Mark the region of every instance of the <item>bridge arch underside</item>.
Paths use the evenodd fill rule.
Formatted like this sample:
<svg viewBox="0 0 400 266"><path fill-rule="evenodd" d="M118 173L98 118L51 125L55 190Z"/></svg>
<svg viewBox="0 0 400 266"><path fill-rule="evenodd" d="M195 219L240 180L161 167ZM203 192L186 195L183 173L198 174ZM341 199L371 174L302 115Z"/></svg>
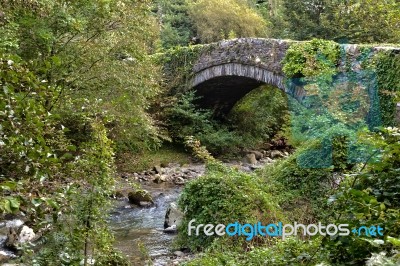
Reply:
<svg viewBox="0 0 400 266"><path fill-rule="evenodd" d="M281 76L259 67L233 63L229 63L208 68L198 72L196 74L192 84L197 96L201 97L197 102L198 105L203 108L213 109L215 112L214 114L219 117L228 114L235 104L239 100L252 90L264 84L275 86L296 98L301 97L301 93L299 94L295 88L289 88L285 83L285 78Z"/></svg>

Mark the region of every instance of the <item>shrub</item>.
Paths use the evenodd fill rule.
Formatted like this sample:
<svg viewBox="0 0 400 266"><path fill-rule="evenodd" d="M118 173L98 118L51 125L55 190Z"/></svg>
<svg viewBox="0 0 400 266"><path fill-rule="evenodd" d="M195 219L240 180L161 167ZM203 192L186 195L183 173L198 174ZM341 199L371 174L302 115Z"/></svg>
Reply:
<svg viewBox="0 0 400 266"><path fill-rule="evenodd" d="M256 265L272 265L276 266L297 265L315 265L316 263L326 261L327 259L326 253L321 252L315 256L315 252L319 247L321 240L317 238L317 239L310 241L304 241L294 238L289 238L284 241L277 241L275 245L271 246L267 246L257 247L246 253L229 250L219 247L209 250L201 256L184 265L189 266L204 266L235 265L239 266Z"/></svg>
<svg viewBox="0 0 400 266"><path fill-rule="evenodd" d="M339 263L345 262L362 263L374 253L387 252L389 256L399 251L395 244L394 238L398 237L400 230L399 220L400 216L399 206L400 192L399 194L400 183L399 172L400 160L400 138L399 129L395 128L388 128L379 133L371 133L367 135L365 141L374 145L377 150L375 159L372 155L370 160L358 171L346 176L345 180L341 184L340 189L329 199L333 204L332 209L332 213L336 213L333 218L337 224L342 223L350 224L350 228L358 228L361 226L381 226L384 230L384 237L377 235L376 237L383 241L377 242L372 239L355 235L351 235L337 238L333 241L325 241L325 244L332 254L332 260Z"/></svg>
<svg viewBox="0 0 400 266"><path fill-rule="evenodd" d="M225 224L233 223L237 221L241 223L255 223L259 221L266 224L280 220L283 218L279 210L279 206L271 195L265 192L265 185L260 178L223 165L215 161L212 161L207 164L207 170L205 175L188 183L185 187L179 201L180 207L185 211L185 217L179 229L178 245L189 247L194 250L207 247L211 244L215 237L211 237L203 235L195 236L188 236L187 226L190 220L195 219L197 224ZM253 244L258 239L253 239Z"/></svg>

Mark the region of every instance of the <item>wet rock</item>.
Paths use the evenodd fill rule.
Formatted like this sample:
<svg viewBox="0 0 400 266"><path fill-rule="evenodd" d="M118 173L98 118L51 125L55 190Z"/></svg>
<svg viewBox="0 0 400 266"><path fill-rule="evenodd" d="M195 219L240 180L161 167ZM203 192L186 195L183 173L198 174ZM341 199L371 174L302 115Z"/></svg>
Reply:
<svg viewBox="0 0 400 266"><path fill-rule="evenodd" d="M261 160L259 161L262 163L273 163L274 162L270 157L266 157Z"/></svg>
<svg viewBox="0 0 400 266"><path fill-rule="evenodd" d="M272 150L274 151L271 151L270 155L272 159L283 158L284 156L285 155L281 152L277 150Z"/></svg>
<svg viewBox="0 0 400 266"><path fill-rule="evenodd" d="M175 255L179 257L186 256L184 255L186 254L181 251L175 251L174 254Z"/></svg>
<svg viewBox="0 0 400 266"><path fill-rule="evenodd" d="M140 201L139 206L142 207L150 207L154 204L152 202L142 201Z"/></svg>
<svg viewBox="0 0 400 266"><path fill-rule="evenodd" d="M5 227L8 228L17 228L21 227L24 223L22 220L18 219L16 219L8 221L5 223Z"/></svg>
<svg viewBox="0 0 400 266"><path fill-rule="evenodd" d="M156 165L153 167L153 171L157 174L161 174L162 172L161 166L160 165Z"/></svg>
<svg viewBox="0 0 400 266"><path fill-rule="evenodd" d="M260 165L252 165L251 164L250 169L254 171L254 170L261 169L264 167Z"/></svg>
<svg viewBox="0 0 400 266"><path fill-rule="evenodd" d="M164 182L166 182L168 178L166 175L162 175L156 174L153 180L153 182L158 184Z"/></svg>
<svg viewBox="0 0 400 266"><path fill-rule="evenodd" d="M174 183L177 185L181 185L185 184L185 180L181 177L179 177L179 176L175 178Z"/></svg>
<svg viewBox="0 0 400 266"><path fill-rule="evenodd" d="M135 204L139 206L141 206L140 203L143 202L149 202L153 204L154 203L150 193L144 190L135 190L137 191L133 191L129 192L128 196L129 202Z"/></svg>
<svg viewBox="0 0 400 266"><path fill-rule="evenodd" d="M177 228L176 225L172 225L172 226L165 228L164 231L166 233L175 233L177 232Z"/></svg>
<svg viewBox="0 0 400 266"><path fill-rule="evenodd" d="M257 162L255 155L253 153L249 153L248 155L247 153L243 159L243 162L249 164L256 164Z"/></svg>
<svg viewBox="0 0 400 266"><path fill-rule="evenodd" d="M0 235L0 248L4 246L6 241L7 241L7 236L5 235Z"/></svg>
<svg viewBox="0 0 400 266"><path fill-rule="evenodd" d="M251 151L248 153L253 153L255 156L257 160L259 160L263 158L263 153L262 152L251 150L253 151Z"/></svg>
<svg viewBox="0 0 400 266"><path fill-rule="evenodd" d="M33 230L27 226L23 225L23 226L19 228L15 227L10 227L8 230L7 240L5 244L6 247L14 249L24 243L30 242L34 240L36 235Z"/></svg>
<svg viewBox="0 0 400 266"><path fill-rule="evenodd" d="M145 176L140 176L139 179L139 181L148 181L148 178Z"/></svg>
<svg viewBox="0 0 400 266"><path fill-rule="evenodd" d="M179 208L176 202L173 202L169 204L169 205L166 212L164 224L164 228L168 228L174 226L177 228L180 224L182 221L184 215L182 211Z"/></svg>
<svg viewBox="0 0 400 266"><path fill-rule="evenodd" d="M0 251L0 263L3 262L4 262L10 259L4 251Z"/></svg>

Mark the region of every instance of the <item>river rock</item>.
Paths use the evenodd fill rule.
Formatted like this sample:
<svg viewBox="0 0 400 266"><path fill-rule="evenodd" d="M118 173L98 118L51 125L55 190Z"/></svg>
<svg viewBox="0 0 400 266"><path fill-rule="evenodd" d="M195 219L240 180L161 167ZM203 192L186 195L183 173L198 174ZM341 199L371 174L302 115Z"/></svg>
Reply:
<svg viewBox="0 0 400 266"><path fill-rule="evenodd" d="M257 160L259 160L263 158L263 153L262 152L251 150L253 151L250 151L251 154L252 152L255 156Z"/></svg>
<svg viewBox="0 0 400 266"><path fill-rule="evenodd" d="M248 154L247 153L243 159L243 162L249 164L256 164L257 162L255 154L251 153Z"/></svg>
<svg viewBox="0 0 400 266"><path fill-rule="evenodd" d="M274 151L271 151L270 155L272 159L281 158L285 157L283 156L285 155L281 152L277 150L272 150Z"/></svg>
<svg viewBox="0 0 400 266"><path fill-rule="evenodd" d="M267 157L266 157L262 160L266 163L273 163L274 162L271 158Z"/></svg>
<svg viewBox="0 0 400 266"><path fill-rule="evenodd" d="M5 252L4 251L0 251L0 263L4 262L8 260L9 260L9 258Z"/></svg>
<svg viewBox="0 0 400 266"><path fill-rule="evenodd" d="M174 254L175 255L179 257L185 256L185 254L181 251L175 251Z"/></svg>
<svg viewBox="0 0 400 266"><path fill-rule="evenodd" d="M34 240L36 235L33 230L27 226L23 225L23 226L19 228L15 227L10 227L8 232L6 244L6 248L7 247L15 249L16 248L21 244L29 242Z"/></svg>
<svg viewBox="0 0 400 266"><path fill-rule="evenodd" d="M165 228L164 231L166 233L175 233L177 232L177 228L176 225L172 225L172 226Z"/></svg>
<svg viewBox="0 0 400 266"><path fill-rule="evenodd" d="M184 215L183 213L179 208L176 202L171 202L173 203L170 203L167 209L165 217L164 226L165 229L174 226L177 228L181 223Z"/></svg>
<svg viewBox="0 0 400 266"><path fill-rule="evenodd" d="M179 176L175 178L174 183L177 185L181 185L185 184L185 180L181 177Z"/></svg>
<svg viewBox="0 0 400 266"><path fill-rule="evenodd" d="M156 174L154 177L153 182L158 184L164 182L166 182L168 177L165 175Z"/></svg>
<svg viewBox="0 0 400 266"><path fill-rule="evenodd" d="M162 169L160 165L156 165L153 167L153 171L157 174L161 174L162 173Z"/></svg>
<svg viewBox="0 0 400 266"><path fill-rule="evenodd" d="M154 203L150 193L144 190L135 190L137 191L133 191L129 192L128 196L129 202L135 204L139 206L141 206L141 202L149 202L153 204Z"/></svg>

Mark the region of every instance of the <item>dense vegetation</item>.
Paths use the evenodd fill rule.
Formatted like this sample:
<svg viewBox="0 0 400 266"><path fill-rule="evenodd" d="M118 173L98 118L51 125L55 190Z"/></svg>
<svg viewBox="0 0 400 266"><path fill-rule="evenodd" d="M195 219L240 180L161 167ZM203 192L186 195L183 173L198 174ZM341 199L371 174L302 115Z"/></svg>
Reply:
<svg viewBox="0 0 400 266"><path fill-rule="evenodd" d="M144 170L155 162L174 160L189 161L175 153L175 149L189 148L207 164L207 174L186 185L179 203L187 212L176 244L202 253L187 265L365 265L399 265L400 246L400 133L395 120L396 105L400 97L400 54L391 51L375 53L366 44L356 59L361 68L338 62L354 55L347 54L338 43L400 43L400 2L396 0L293 0L180 0L176 1L86 0L67 1L61 0L2 0L0 7L0 222L7 216L24 217L30 227L43 236L37 245L21 245L21 262L34 265L87 265L94 258L97 265L129 265L125 257L112 247L113 237L106 220L116 172ZM212 111L198 108L195 94L189 87L191 69L205 43L236 37L264 37L309 40L291 46L282 63L288 83L303 86L309 96L299 103L270 85L259 87L242 98L226 117L217 119ZM282 239L256 238L249 242L240 237L188 237L186 224L192 218L201 223L257 222L348 223L352 227L379 225L385 228L384 237L326 236ZM235 157L247 149L268 149L275 140L283 140L294 152L289 157L250 174L225 166L213 157Z"/></svg>

